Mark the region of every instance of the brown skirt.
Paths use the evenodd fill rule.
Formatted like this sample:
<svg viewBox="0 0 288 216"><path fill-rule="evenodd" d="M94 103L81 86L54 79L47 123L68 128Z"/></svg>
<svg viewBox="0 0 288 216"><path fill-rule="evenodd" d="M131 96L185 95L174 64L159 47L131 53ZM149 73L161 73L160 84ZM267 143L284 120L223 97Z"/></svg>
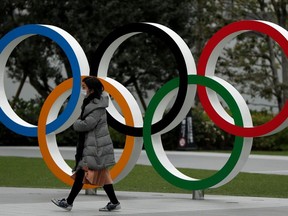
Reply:
<svg viewBox="0 0 288 216"><path fill-rule="evenodd" d="M86 170L85 173L82 184L88 184L100 186L103 186L107 184L113 184L113 182L110 173L108 169L103 169L99 170ZM76 173L75 173L71 176L74 180L75 178Z"/></svg>

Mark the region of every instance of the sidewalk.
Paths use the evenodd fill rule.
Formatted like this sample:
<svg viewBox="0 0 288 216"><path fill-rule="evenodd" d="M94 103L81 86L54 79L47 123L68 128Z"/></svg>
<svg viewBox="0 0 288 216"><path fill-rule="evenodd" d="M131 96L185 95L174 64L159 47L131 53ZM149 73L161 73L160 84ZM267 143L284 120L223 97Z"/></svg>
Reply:
<svg viewBox="0 0 288 216"><path fill-rule="evenodd" d="M52 198L59 198L66 197L70 189L46 189L24 188L12 188L0 187L0 215L7 216L17 216L21 215L38 216L79 215L92 216L103 215L107 216L114 215L132 215L143 216L147 215L164 216L193 216L223 216L227 215L238 216L254 216L258 215L265 216L282 216L287 215L288 209L288 199L249 197L223 196L205 195L205 200L192 200L192 194L149 193L137 192L126 192L116 191L118 198L121 203L122 209L114 212L99 212L98 208L105 206L108 201L104 191L99 190L97 195L85 195L83 190L76 199L73 208L71 212L67 212L54 205L50 200Z"/></svg>

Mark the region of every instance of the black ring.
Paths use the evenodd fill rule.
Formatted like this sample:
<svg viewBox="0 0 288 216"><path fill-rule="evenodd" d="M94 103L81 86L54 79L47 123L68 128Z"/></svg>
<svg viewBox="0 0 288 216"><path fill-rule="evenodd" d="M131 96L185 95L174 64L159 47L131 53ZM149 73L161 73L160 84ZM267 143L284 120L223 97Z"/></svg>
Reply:
<svg viewBox="0 0 288 216"><path fill-rule="evenodd" d="M186 94L187 92L188 80L186 64L184 57L181 50L178 46L176 42L172 39L170 35L158 27L148 23L133 23L120 27L116 29L107 36L100 44L96 51L95 57L93 60L93 64L97 65L97 71L90 71L90 75L97 76L98 70L99 69L101 60L105 52L113 42L122 36L131 33L143 33L143 32L154 35L160 38L165 42L172 52L176 60L178 71L179 69L179 88L177 96L175 101L173 105L167 114L159 121L152 125L151 131L153 135L154 134L164 129L173 121L180 111L185 100ZM143 132L143 127L133 127L125 125L119 122L108 113L107 118L108 124L116 130L124 134L138 137L142 136Z"/></svg>

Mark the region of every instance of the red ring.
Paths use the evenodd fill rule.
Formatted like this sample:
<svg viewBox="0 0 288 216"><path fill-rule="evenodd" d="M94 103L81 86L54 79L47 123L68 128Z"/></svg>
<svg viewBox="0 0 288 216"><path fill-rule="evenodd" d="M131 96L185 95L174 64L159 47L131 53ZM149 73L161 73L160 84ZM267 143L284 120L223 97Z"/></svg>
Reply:
<svg viewBox="0 0 288 216"><path fill-rule="evenodd" d="M280 46L283 50L287 57L288 55L288 42L286 38L277 30L273 27L268 24L263 22L252 20L248 21L243 21L235 22L231 24L224 27L220 30L209 40L202 53L199 59L197 67L197 74L205 76L206 72L207 64L212 53L217 45L225 38L233 33L250 30L251 31L257 31L266 34L275 40ZM215 110L212 105L208 97L206 89L204 86L198 86L197 87L199 98L205 110L211 119L214 123L227 132L237 136L250 137L254 137L266 135L274 130L283 124L287 118L288 114L288 102L286 101L284 106L280 112L273 119L269 121L264 124L258 126L247 128L234 125L224 120Z"/></svg>

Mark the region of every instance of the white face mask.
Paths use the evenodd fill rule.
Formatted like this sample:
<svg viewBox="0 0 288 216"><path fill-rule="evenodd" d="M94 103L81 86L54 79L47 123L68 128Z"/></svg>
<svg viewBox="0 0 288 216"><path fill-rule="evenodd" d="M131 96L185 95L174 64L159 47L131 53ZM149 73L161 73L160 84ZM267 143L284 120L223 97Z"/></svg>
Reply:
<svg viewBox="0 0 288 216"><path fill-rule="evenodd" d="M81 89L81 93L85 98L87 95L87 91L85 89Z"/></svg>

